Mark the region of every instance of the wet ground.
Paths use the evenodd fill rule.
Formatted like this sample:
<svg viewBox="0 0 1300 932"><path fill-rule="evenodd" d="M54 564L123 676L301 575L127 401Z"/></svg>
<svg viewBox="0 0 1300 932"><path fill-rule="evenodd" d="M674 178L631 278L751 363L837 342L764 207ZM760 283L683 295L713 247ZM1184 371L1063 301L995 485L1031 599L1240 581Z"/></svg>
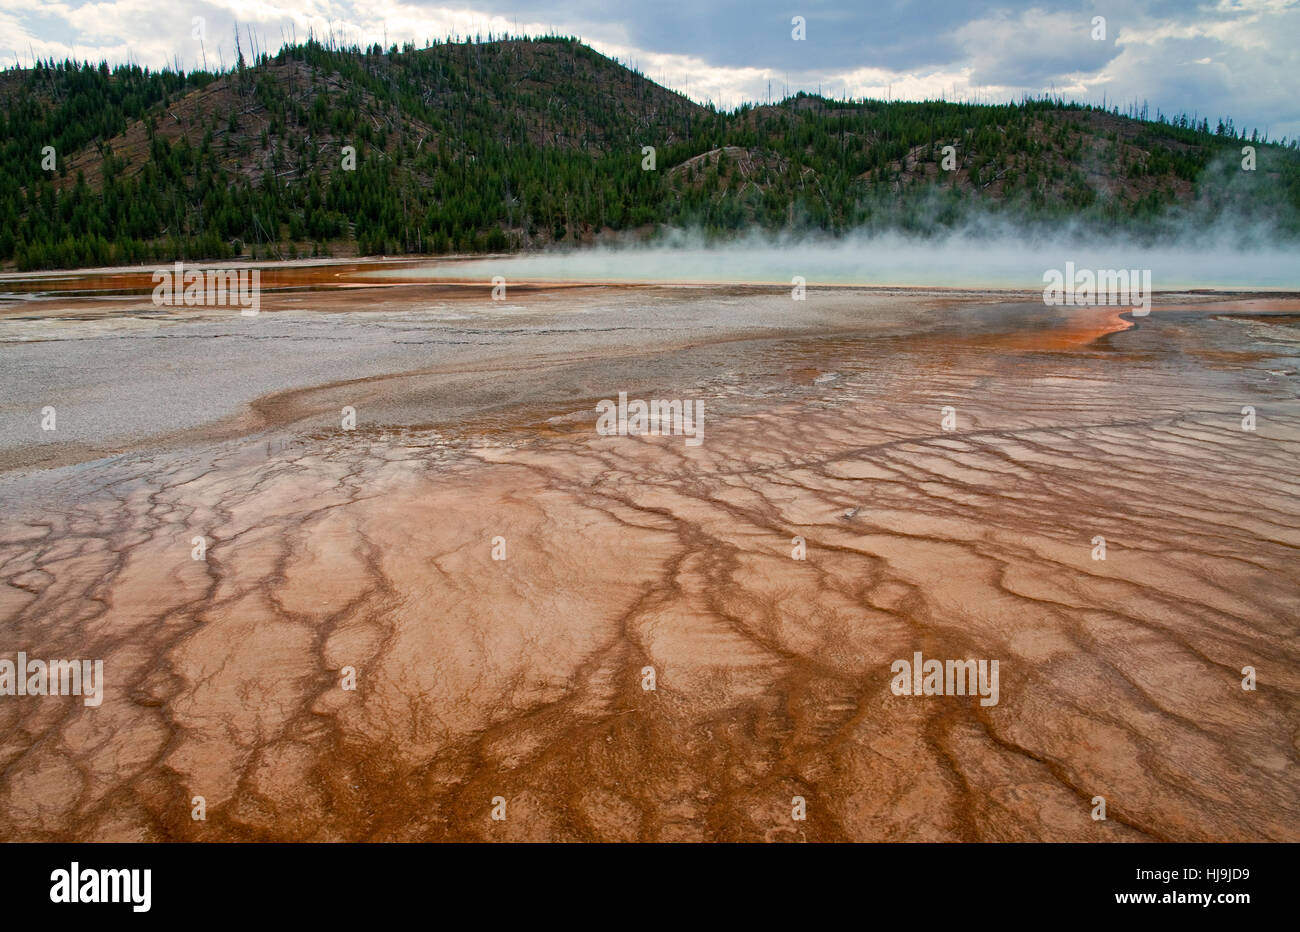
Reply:
<svg viewBox="0 0 1300 932"><path fill-rule="evenodd" d="M258 318L208 311L159 314L130 295L23 302L0 319L0 496L0 656L104 659L103 705L72 697L0 696L0 837L9 840L1300 840L1300 390L1300 305L1290 296L1161 295L1147 318L1105 309L1054 309L1014 294L827 289L792 303L788 289L540 289L492 302L486 288L447 293L412 287L269 295ZM595 405L619 397L704 401L703 442L678 436L599 436ZM970 695L896 695L893 664L922 657L999 661L998 702ZM57 409L57 431L40 431L44 405Z"/></svg>

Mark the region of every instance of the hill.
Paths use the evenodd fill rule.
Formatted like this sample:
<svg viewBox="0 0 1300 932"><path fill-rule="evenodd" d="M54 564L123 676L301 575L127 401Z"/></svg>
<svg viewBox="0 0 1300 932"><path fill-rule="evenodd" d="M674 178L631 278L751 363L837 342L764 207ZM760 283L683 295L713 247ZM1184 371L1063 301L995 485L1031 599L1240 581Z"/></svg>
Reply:
<svg viewBox="0 0 1300 932"><path fill-rule="evenodd" d="M801 94L778 104L724 112L701 106L571 39L549 37L370 49L337 48L310 41L217 74L54 62L0 72L0 262L26 269L206 258L501 251L649 233L664 226L694 227L716 236L755 227L836 233L866 227L932 232L979 212L1002 212L1028 224L1073 222L1153 236L1189 217L1210 225L1231 214L1266 220L1279 235L1300 237L1300 150L1262 141L1222 121L1214 128L1184 116L1144 120L1046 98L1001 106L932 102L833 101ZM1258 171L1239 170L1245 143L1258 148ZM643 170L643 146L655 146L655 171ZM944 170L944 146L954 146L951 170Z"/></svg>

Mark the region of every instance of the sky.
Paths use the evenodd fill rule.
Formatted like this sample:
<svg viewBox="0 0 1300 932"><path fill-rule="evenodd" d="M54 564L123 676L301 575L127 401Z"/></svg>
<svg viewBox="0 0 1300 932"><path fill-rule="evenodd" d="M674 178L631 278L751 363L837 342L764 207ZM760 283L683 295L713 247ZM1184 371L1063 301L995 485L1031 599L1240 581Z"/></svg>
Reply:
<svg viewBox="0 0 1300 932"><path fill-rule="evenodd" d="M833 96L997 102L1050 92L1087 103L1148 103L1153 118L1157 110L1232 118L1238 127L1257 128L1271 139L1300 137L1300 0L1099 0L1095 2L1011 2L867 0L553 0L542 3L513 0L157 0L0 0L0 63L29 65L36 58L130 61L146 66L216 67L233 63L236 22L247 55L250 29L259 46L273 52L287 39L330 35L345 42L424 45L432 38L510 33L571 35L695 100L728 108L804 90ZM802 18L802 39L795 38L795 17Z"/></svg>

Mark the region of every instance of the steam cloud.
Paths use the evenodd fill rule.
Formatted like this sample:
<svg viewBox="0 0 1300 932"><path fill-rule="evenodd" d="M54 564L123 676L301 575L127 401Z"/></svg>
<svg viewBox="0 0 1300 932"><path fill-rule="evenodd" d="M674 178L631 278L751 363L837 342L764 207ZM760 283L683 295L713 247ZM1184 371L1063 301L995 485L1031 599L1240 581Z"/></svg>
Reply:
<svg viewBox="0 0 1300 932"><path fill-rule="evenodd" d="M1069 229L1051 236L1027 235L997 220L968 225L944 236L916 237L894 232L816 238L751 234L726 242L710 242L698 234L676 231L653 243L550 251L543 253L442 262L422 270L375 274L425 275L432 280L477 281L500 275L510 282L649 282L789 284L793 276L802 276L808 284L996 288L1042 290L1044 271L1062 268L1067 260L1088 269L1150 269L1156 291L1206 288L1256 290L1300 290L1300 248L1247 242L1223 226L1148 245L1121 237L1100 237Z"/></svg>

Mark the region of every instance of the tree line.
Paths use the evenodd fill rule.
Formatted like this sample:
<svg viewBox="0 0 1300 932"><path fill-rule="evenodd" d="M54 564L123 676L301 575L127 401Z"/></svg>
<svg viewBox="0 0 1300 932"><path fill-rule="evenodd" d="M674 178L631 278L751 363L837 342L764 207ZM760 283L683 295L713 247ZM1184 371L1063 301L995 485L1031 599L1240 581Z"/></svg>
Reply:
<svg viewBox="0 0 1300 932"><path fill-rule="evenodd" d="M1076 222L1158 236L1173 207L1196 210L1206 223L1232 212L1269 219L1280 235L1300 236L1300 154L1295 141L1268 142L1227 120L1161 115L1148 121L1048 97L1002 105L828 99L801 94L773 106L747 105L727 112L691 103L568 37L434 43L424 48L344 48L310 40L219 73L47 61L0 73L0 171L0 259L28 269L237 257L284 258L352 250L365 254L498 252L587 239L597 232L693 227L715 237L752 227L838 233L861 228L935 232L982 211L1002 212L1036 223ZM139 121L144 147L115 153L111 143ZM1257 148L1259 167L1248 178L1240 169L1244 144ZM642 146L655 146L655 170L645 170ZM956 171L940 168L948 151L956 154ZM207 108L195 103L203 90L215 95Z"/></svg>

